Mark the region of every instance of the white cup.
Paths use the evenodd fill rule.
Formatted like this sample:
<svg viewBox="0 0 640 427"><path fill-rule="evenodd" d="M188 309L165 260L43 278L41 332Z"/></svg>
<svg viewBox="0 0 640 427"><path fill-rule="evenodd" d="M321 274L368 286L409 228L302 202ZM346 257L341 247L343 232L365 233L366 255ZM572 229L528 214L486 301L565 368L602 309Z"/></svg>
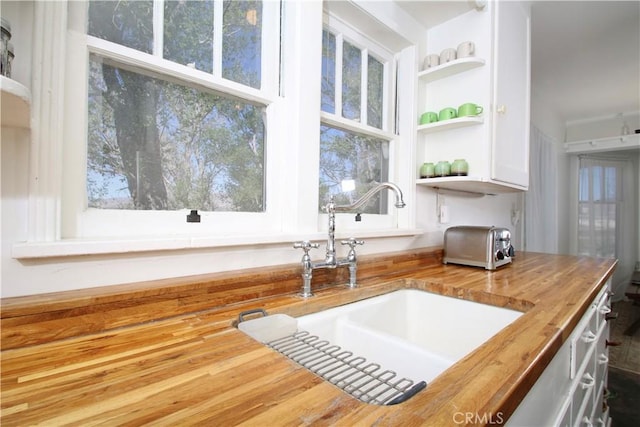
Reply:
<svg viewBox="0 0 640 427"><path fill-rule="evenodd" d="M472 56L475 54L475 44L469 40L458 45L457 50L457 57L460 58Z"/></svg>
<svg viewBox="0 0 640 427"><path fill-rule="evenodd" d="M425 69L431 68L439 65L440 61L439 55L435 54L431 54L426 56L424 60L423 67Z"/></svg>
<svg viewBox="0 0 640 427"><path fill-rule="evenodd" d="M452 61L456 59L456 49L451 48L447 48L442 51L440 55L440 64L443 64Z"/></svg>

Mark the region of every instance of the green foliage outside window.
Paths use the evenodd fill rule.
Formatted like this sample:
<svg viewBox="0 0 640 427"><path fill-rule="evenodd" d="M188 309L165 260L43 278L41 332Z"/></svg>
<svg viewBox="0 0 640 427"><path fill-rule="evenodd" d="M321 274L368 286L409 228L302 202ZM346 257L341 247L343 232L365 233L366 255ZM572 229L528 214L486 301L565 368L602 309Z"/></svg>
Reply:
<svg viewBox="0 0 640 427"><path fill-rule="evenodd" d="M207 211L234 211L261 212L265 210L264 182L265 164L264 131L264 107L233 99L185 84L181 84L153 77L144 71L121 66L108 58L92 56L90 63L88 107L89 116L87 182L88 206L98 208L156 210L195 208ZM163 58L209 73L214 69L213 35L214 1L166 1L163 6L151 1L92 1L89 6L88 34L147 53L154 52L153 12L153 7L163 7ZM223 46L221 69L224 77L252 87L260 88L261 40L261 1L223 1Z"/></svg>

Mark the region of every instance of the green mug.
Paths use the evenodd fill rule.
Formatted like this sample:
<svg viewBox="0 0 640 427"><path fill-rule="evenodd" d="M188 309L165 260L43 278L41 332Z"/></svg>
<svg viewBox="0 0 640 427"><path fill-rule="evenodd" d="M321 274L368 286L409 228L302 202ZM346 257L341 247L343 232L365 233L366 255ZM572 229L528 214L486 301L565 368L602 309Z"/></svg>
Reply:
<svg viewBox="0 0 640 427"><path fill-rule="evenodd" d="M424 112L420 117L420 125L428 124L430 123L437 122L438 120L438 115L434 112Z"/></svg>
<svg viewBox="0 0 640 427"><path fill-rule="evenodd" d="M475 116L481 114L483 111L483 107L475 104L473 103L465 103L458 108L458 117L471 116Z"/></svg>
<svg viewBox="0 0 640 427"><path fill-rule="evenodd" d="M441 121L455 118L457 117L456 108L452 108L448 107L450 108L445 108L439 111L439 121Z"/></svg>

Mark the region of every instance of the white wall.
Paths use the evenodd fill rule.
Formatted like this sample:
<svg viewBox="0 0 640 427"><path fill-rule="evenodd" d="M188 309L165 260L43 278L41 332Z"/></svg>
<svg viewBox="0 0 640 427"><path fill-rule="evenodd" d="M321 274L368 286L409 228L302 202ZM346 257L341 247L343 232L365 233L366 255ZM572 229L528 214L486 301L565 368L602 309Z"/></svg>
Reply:
<svg viewBox="0 0 640 427"><path fill-rule="evenodd" d="M523 247L520 237L520 223L512 224L511 219L512 209L520 209L520 197L517 193L503 194L494 196L472 197L461 196L450 193L438 195L434 190L423 187L418 187L417 196L417 226L425 230L424 241L429 245L442 245L444 232L448 227L458 225L480 225L502 227L508 228L512 233L513 244L517 252ZM438 203L447 207L450 218L448 223L440 223L438 217Z"/></svg>

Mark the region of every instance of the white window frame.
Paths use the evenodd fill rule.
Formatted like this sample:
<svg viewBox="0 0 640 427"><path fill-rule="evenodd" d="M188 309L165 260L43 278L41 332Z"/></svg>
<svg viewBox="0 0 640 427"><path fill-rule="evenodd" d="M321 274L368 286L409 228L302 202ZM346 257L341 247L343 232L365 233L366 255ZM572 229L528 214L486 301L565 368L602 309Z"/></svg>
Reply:
<svg viewBox="0 0 640 427"><path fill-rule="evenodd" d="M216 49L216 65L212 74L191 68L162 58L161 36L163 21L163 13L154 13L154 53L146 53L86 34L88 3L69 2L70 11L67 53L73 60L74 67L67 67L67 81L87 82L89 56L95 54L101 57L114 60L119 64L133 67L190 85L230 95L265 107L265 212L201 212L201 223L186 223L187 209L172 211L146 211L87 208L86 174L87 84L77 85L66 85L66 100L71 105L80 106L73 115L68 114L65 123L65 151L73 153L74 161L65 163L62 204L62 238L100 238L137 236L229 234L276 233L281 231L281 220L278 208L277 191L266 183L277 182L279 170L273 163L278 142L277 117L279 107L277 63L279 56L279 3L266 0L263 4L261 89L252 88L221 77L220 49ZM214 40L221 40L221 29L219 24L215 30ZM215 2L215 16L220 17L221 3Z"/></svg>
<svg viewBox="0 0 640 427"><path fill-rule="evenodd" d="M320 94L320 57L317 53L321 43L323 23L323 1L299 2L284 0L282 56L280 94L276 93L276 84L267 95L256 95L258 100L271 102L267 108L267 181L266 210L273 219L264 230L251 231L246 228L240 233L229 233L227 228L219 232L205 233L200 224L189 224L184 235L169 234L164 221L156 225L153 236L141 237L136 232L120 238L107 231L104 237L81 237L76 231L89 225L82 222L86 174L84 167L77 168L86 161L86 128L77 125L78 114L86 116L86 78L79 79L88 63L86 16L83 3L61 0L54 2L38 2L34 4L31 101L31 139L29 173L27 240L12 245L12 257L18 259L41 259L64 256L95 255L239 246L256 249L264 244L266 259L255 263L282 262L283 251L275 250L279 261L271 260L271 252L285 243L306 239L318 241L326 238L326 217L318 221L318 165ZM415 229L415 174L412 167L415 157L415 138L417 47L407 40L419 40L420 31L408 21L399 26L390 19L388 29L392 29L392 44L402 51L398 55L398 92L403 100L401 116L396 119L401 133L390 147L397 155L390 167L390 177L404 192L407 208L389 210L399 218L397 228L380 228L354 232L338 223L336 238L355 236L360 238L413 236L422 232ZM382 23L391 16L387 3L365 3ZM217 218L240 222L246 227L250 219L236 213L217 213ZM263 77L275 82L279 79L278 70L263 66ZM354 126L352 130L366 134L368 129L356 125L339 122L343 127ZM175 221L185 221L183 213L176 213ZM279 40L280 33L262 34ZM276 56L263 52L263 61ZM352 215L347 215L349 226L354 224ZM94 222L97 228L104 229L106 224ZM144 217L146 212L132 212Z"/></svg>
<svg viewBox="0 0 640 427"><path fill-rule="evenodd" d="M320 111L320 124L346 131L389 141L389 181L396 181L397 174L395 169L396 159L399 155L397 147L400 138L393 131L395 119L395 86L390 83L396 80L396 64L397 56L380 44L360 32L342 19L329 13L324 13L324 28L336 37L335 104L335 113ZM360 117L359 121L342 117L342 42L347 42L361 50L361 58L362 64ZM370 55L382 63L384 68L383 109L382 130L367 124L367 83L368 59ZM354 214L348 213L342 213L336 214L336 228L350 231L380 229L393 229L401 226L397 211L394 205L395 197L391 194L388 198L388 213L383 215L375 214L362 214L362 221L354 222ZM327 214L320 214L318 218L318 228L325 231L328 227Z"/></svg>

